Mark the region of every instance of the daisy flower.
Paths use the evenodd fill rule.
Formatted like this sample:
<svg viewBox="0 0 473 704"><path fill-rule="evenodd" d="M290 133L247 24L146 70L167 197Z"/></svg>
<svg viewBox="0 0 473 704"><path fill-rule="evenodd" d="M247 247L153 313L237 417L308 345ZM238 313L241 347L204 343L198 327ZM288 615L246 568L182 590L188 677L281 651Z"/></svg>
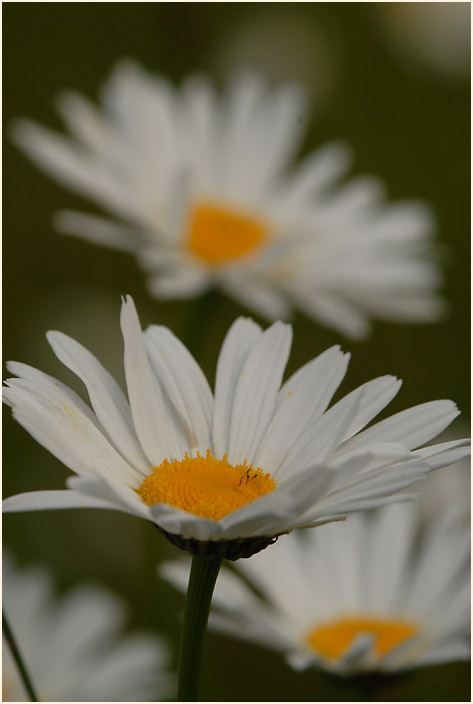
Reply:
<svg viewBox="0 0 473 704"><path fill-rule="evenodd" d="M190 551L235 559L253 554L293 528L335 520L351 512L413 497L398 493L431 470L448 464L469 453L466 439L414 450L444 429L459 413L454 403L447 400L426 402L362 430L396 395L401 383L390 375L369 381L326 410L347 369L348 357L335 345L301 368L280 386L291 346L291 326L277 322L264 331L252 320L240 318L229 329L219 356L214 395L195 360L169 329L151 324L143 334L134 304L129 296L122 303L121 322L125 348L124 359L128 399L97 359L77 342L58 331L46 334L56 356L85 383L93 409L63 383L25 364L10 361L7 368L19 378L8 379L3 400L12 407L13 416L38 441L78 475L67 479L67 490L31 492L10 497L2 503L5 511L92 507L121 510L151 521L173 542Z"/></svg>
<svg viewBox="0 0 473 704"><path fill-rule="evenodd" d="M3 598L5 610L41 701L155 701L169 694L170 676L166 671L168 652L163 642L154 636L142 634L122 634L124 611L121 602L104 589L90 585L77 587L60 597L56 596L53 582L48 572L39 568L23 570L15 567L8 555L4 555L3 568ZM9 648L3 640L3 701L29 701Z"/></svg>
<svg viewBox="0 0 473 704"><path fill-rule="evenodd" d="M349 676L374 671L388 672L469 658L469 530L459 515L455 504L449 506L425 527L416 503L392 505L382 509L350 516L346 521L323 526L318 531L297 531L251 560L237 563L237 574L225 567L221 570L214 594L210 625L218 630L280 651L292 667L300 669L315 665L337 674ZM180 589L185 588L189 567L182 560L163 564L159 573ZM249 587L256 587L261 598Z"/></svg>
<svg viewBox="0 0 473 704"><path fill-rule="evenodd" d="M57 104L71 134L67 138L25 119L15 123L14 139L37 165L108 212L114 219L70 211L59 213L55 223L61 232L134 253L147 272L149 293L160 299L197 296L209 287L217 287L270 320L288 318L293 304L320 322L356 338L368 334L370 317L409 322L432 321L442 312L442 301L434 294L440 279L436 264L429 260L433 222L429 210L417 202L384 203L382 186L375 178L361 177L340 185L349 161L346 149L337 143L321 148L291 170L290 163L301 140L306 109L301 86L289 84L271 91L261 77L247 72L234 78L222 99L204 77L192 76L179 91L162 78L152 77L131 62L119 63L102 92L103 109L97 109L77 93L63 93Z"/></svg>

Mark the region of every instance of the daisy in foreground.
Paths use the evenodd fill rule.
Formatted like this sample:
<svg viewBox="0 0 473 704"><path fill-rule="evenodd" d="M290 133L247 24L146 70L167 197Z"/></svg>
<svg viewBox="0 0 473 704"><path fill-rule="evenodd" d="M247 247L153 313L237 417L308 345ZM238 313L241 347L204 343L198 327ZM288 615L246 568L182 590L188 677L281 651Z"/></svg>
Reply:
<svg viewBox="0 0 473 704"><path fill-rule="evenodd" d="M221 571L214 595L210 624L217 630L273 648L284 654L288 663L297 670L315 665L341 675L352 675L375 671L388 672L469 658L469 601L470 591L469 568L469 530L455 504L451 504L424 527L417 504L399 504L349 517L346 522L329 524L316 531L297 531L251 560L237 563L237 569L262 596L258 597L248 584L227 568ZM189 566L181 561L163 564L160 573L180 589L185 585Z"/></svg>
<svg viewBox="0 0 473 704"><path fill-rule="evenodd" d="M408 322L430 321L438 318L444 306L435 291L439 284L439 271L430 257L433 223L429 210L415 201L386 205L381 184L374 178L360 177L343 184L337 183L348 167L348 152L338 143L321 148L291 170L289 166L301 139L306 113L301 87L289 84L271 92L261 77L246 72L230 82L226 96L220 99L205 77L190 77L179 91L162 78L152 77L132 63L124 62L115 69L102 93L103 110L98 110L77 93L62 94L57 106L72 135L66 138L25 119L15 123L14 140L41 168L108 211L115 220L77 212L61 212L56 219L58 230L99 244L132 252L149 274L148 288L158 298L192 297L214 286L271 320L288 318L293 304L318 321L356 338L368 334L371 317Z"/></svg>
<svg viewBox="0 0 473 704"><path fill-rule="evenodd" d="M85 383L93 410L61 382L25 364L10 361L7 366L18 378L7 379L4 398L19 423L77 475L66 480L68 489L19 494L3 501L4 512L86 507L116 509L150 520L173 542L190 551L235 559L251 555L291 529L328 522L358 511L413 497L400 491L433 470L456 461L469 453L469 440L457 440L417 449L438 434L459 414L454 402L444 400L424 403L363 429L391 400L400 389L400 380L386 375L362 385L326 410L345 374L349 357L335 345L301 368L281 386L291 343L291 326L278 322L264 331L249 319L239 318L228 331L219 356L214 395L195 360L169 329L151 324L143 334L134 304L129 296L122 303L121 321L125 350L124 359L128 399L97 359L77 342L58 331L46 334L56 356Z"/></svg>
<svg viewBox="0 0 473 704"><path fill-rule="evenodd" d="M43 569L21 570L15 567L8 555L3 556L3 596L4 606L41 701L156 701L170 695L170 676L166 669L168 657L167 649L161 640L150 635L132 633L125 635L121 633L124 621L123 605L107 591L97 587L87 586L76 587L63 596L57 598L50 575ZM2 701L29 701L9 649L4 640L3 651Z"/></svg>
<svg viewBox="0 0 473 704"><path fill-rule="evenodd" d="M78 476L67 479L67 490L32 492L10 497L2 503L6 511L89 507L121 510L151 521L173 544L194 554L189 582L180 653L178 700L191 702L196 698L203 642L213 589L222 560L248 557L270 545L280 535L300 526L315 526L361 510L414 496L399 492L434 469L444 466L468 454L468 440L459 440L413 450L442 431L459 413L451 401L433 401L410 409L362 430L399 391L400 381L386 375L365 384L326 410L347 369L348 357L337 346L328 349L281 384L291 344L291 327L278 321L265 331L249 319L238 319L229 330L219 356L214 395L195 360L167 327L150 326L143 334L132 299L128 296L122 304L121 321L125 350L124 359L128 399L95 357L75 341L59 332L48 332L48 339L58 358L84 381L93 410L61 382L25 364L13 362L7 368L19 378L9 379L3 396L19 423Z"/></svg>

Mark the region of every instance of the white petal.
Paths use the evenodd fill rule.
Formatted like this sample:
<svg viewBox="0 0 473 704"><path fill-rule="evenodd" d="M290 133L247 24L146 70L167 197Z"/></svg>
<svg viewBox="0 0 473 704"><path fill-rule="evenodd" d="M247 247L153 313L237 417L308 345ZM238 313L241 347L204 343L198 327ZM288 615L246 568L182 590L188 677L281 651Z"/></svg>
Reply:
<svg viewBox="0 0 473 704"><path fill-rule="evenodd" d="M77 342L63 333L50 331L47 335L47 339L58 358L82 380L86 387L94 410L104 429L115 446L130 463L145 473L149 472L149 463L142 450L135 433L129 405L123 393L117 383L109 373L89 351Z"/></svg>
<svg viewBox="0 0 473 704"><path fill-rule="evenodd" d="M2 506L3 513L41 510L78 508L95 508L118 509L117 505L107 501L77 493L71 490L50 490L46 491L34 491L15 495L4 500Z"/></svg>
<svg viewBox="0 0 473 704"><path fill-rule="evenodd" d="M297 305L308 315L316 320L321 321L328 326L337 330L354 339L361 339L369 333L370 325L366 314L354 305L336 295L318 291L314 293L306 286L299 286L297 291L296 286L291 286L290 292Z"/></svg>
<svg viewBox="0 0 473 704"><path fill-rule="evenodd" d="M186 539L192 538L201 541L217 541L225 539L222 527L220 522L203 518L198 516L178 509L163 503L155 504L150 507L152 519L158 526L169 533L178 535Z"/></svg>
<svg viewBox="0 0 473 704"><path fill-rule="evenodd" d="M457 637L445 642L441 641L433 646L423 655L409 664L413 667L439 664L457 661L470 660L471 654L469 643L462 639Z"/></svg>
<svg viewBox="0 0 473 704"><path fill-rule="evenodd" d="M282 218L296 208L307 203L320 196L318 192L326 189L347 170L350 160L350 155L346 146L338 143L332 143L324 146L308 156L295 171L293 176L284 185L279 194L279 202L276 201L274 207Z"/></svg>
<svg viewBox="0 0 473 704"><path fill-rule="evenodd" d="M277 395L277 410L262 440L255 459L255 464L272 473L281 465L284 458L299 441L304 431L323 413L344 376L348 365L349 355L344 355L338 346L334 346L323 353L299 369L283 386Z"/></svg>
<svg viewBox="0 0 473 704"><path fill-rule="evenodd" d="M470 455L471 447L470 449L471 439L463 439L444 443L441 443L414 451L412 455L420 458L427 463L430 469L436 469L441 467L445 467L461 459Z"/></svg>
<svg viewBox="0 0 473 704"><path fill-rule="evenodd" d="M166 398L152 369L148 357L143 336L134 304L130 296L127 296L122 305L121 314L121 324L125 346L125 371L131 410L136 431L141 444L152 466L158 466L166 457L171 461L176 458L182 459L188 447L184 430L174 410Z"/></svg>
<svg viewBox="0 0 473 704"><path fill-rule="evenodd" d="M14 404L13 413L15 418L42 444L68 466L79 474L95 474L101 476L108 476L131 486L139 486L143 479L143 474L127 462L115 449L103 434L95 417L82 401L77 402L76 395L58 382L54 383L51 377L44 375L42 381L36 381L24 379L9 379L10 388L3 391ZM22 365L9 365L19 369ZM37 375L42 373L35 369Z"/></svg>
<svg viewBox="0 0 473 704"><path fill-rule="evenodd" d="M204 452L212 447L210 435L213 401L212 393L203 372L187 349L173 334L168 328L153 325L148 327L144 335L151 363L157 376L177 411L188 433L190 447Z"/></svg>
<svg viewBox="0 0 473 704"><path fill-rule="evenodd" d="M330 412L334 410L337 405L341 406L351 403L351 398L361 389L363 389L363 402L358 413L345 433L344 440L350 438L369 423L380 411L384 409L397 394L403 382L394 376L386 375L367 382L347 395L332 408Z"/></svg>
<svg viewBox="0 0 473 704"><path fill-rule="evenodd" d="M240 464L246 459L249 463L253 462L258 446L275 410L276 395L280 387L290 348L293 329L281 323L276 323L266 330L250 352L241 370L235 389L230 421L228 451L228 461L232 464Z"/></svg>
<svg viewBox="0 0 473 704"><path fill-rule="evenodd" d="M13 135L15 141L30 157L38 165L69 186L118 213L126 216L130 211L129 201L125 196L122 189L113 177L113 173L108 173L101 163L97 162L74 144L53 132L27 120L18 120L14 126Z"/></svg>
<svg viewBox="0 0 473 704"><path fill-rule="evenodd" d="M54 215L53 224L62 234L76 236L100 245L129 252L135 252L140 245L144 242L144 238L140 231L94 215L71 211L60 211Z"/></svg>
<svg viewBox="0 0 473 704"><path fill-rule="evenodd" d="M329 493L334 474L331 469L321 465L316 467L312 467L295 475L278 486L276 490L264 496L225 516L220 522L224 528L224 534L229 538L259 536L263 535L272 536L285 532L301 524L301 518L307 510Z"/></svg>
<svg viewBox="0 0 473 704"><path fill-rule="evenodd" d="M432 439L448 426L459 413L455 404L448 400L439 400L418 405L394 415L365 430L346 442L343 450L351 450L362 444L378 441L387 442L401 442L409 449L413 449Z"/></svg>
<svg viewBox="0 0 473 704"><path fill-rule="evenodd" d="M215 457L222 458L227 451L229 439L229 430L231 419L231 415L238 379L250 351L262 335L261 327L249 319L239 318L231 326L226 336L221 349L218 361L216 374L212 437Z"/></svg>
<svg viewBox="0 0 473 704"><path fill-rule="evenodd" d="M255 281L253 277L247 276L242 281L242 273L237 271L233 274L225 275L222 274L220 278L222 288L231 296L244 305L271 321L278 320L287 320L290 316L290 305L286 295L280 292L274 284L270 284L263 280L259 280Z"/></svg>
<svg viewBox="0 0 473 704"><path fill-rule="evenodd" d="M179 263L179 267L172 271L163 272L147 280L147 286L151 295L159 299L182 298L194 297L204 292L210 286L210 281L204 271L192 267L181 259Z"/></svg>
<svg viewBox="0 0 473 704"><path fill-rule="evenodd" d="M323 415L303 432L296 445L289 451L275 476L289 476L292 472L296 472L324 461L331 456L340 443L355 419L363 402L365 391L361 386L350 397L346 404L339 402Z"/></svg>

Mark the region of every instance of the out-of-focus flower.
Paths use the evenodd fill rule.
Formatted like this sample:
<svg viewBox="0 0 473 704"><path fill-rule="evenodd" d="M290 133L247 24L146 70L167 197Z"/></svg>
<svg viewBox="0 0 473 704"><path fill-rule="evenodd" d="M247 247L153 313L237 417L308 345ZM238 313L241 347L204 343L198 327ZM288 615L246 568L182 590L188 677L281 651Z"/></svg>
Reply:
<svg viewBox="0 0 473 704"><path fill-rule="evenodd" d="M398 55L412 70L412 59L419 61L423 64L451 76L468 77L470 68L471 22L471 5L466 2L386 2L373 5L383 23L385 31Z"/></svg>
<svg viewBox="0 0 473 704"><path fill-rule="evenodd" d="M123 63L114 71L103 92L104 111L97 110L77 93L65 93L58 105L72 135L69 139L26 120L16 122L14 140L39 165L66 185L87 196L127 224L77 212L61 212L55 221L60 230L100 244L132 251L149 274L149 292L159 298L192 297L214 285L271 320L287 317L293 304L322 323L358 338L368 333L370 316L399 321L431 321L440 315L443 303L434 292L439 283L439 272L429 254L433 224L429 210L419 203L406 202L389 205L383 202L383 188L375 178L360 177L342 185L335 185L348 166L346 148L334 143L308 156L296 169L287 170L302 134L305 112L302 90L291 83L270 93L262 77L246 72L231 82L227 95L220 100L205 77L191 77L178 92L162 78L153 78L132 63Z"/></svg>
<svg viewBox="0 0 473 704"><path fill-rule="evenodd" d="M15 567L8 556L4 554L3 569L3 603L21 652L41 701L156 701L169 695L171 682L170 675L167 671L168 651L162 640L154 636L134 633L121 634L125 616L122 604L106 590L93 586L78 587L57 598L51 577L45 570L38 568L24 570ZM3 639L3 701L29 701L7 644Z"/></svg>
<svg viewBox="0 0 473 704"><path fill-rule="evenodd" d="M469 531L459 515L455 505L449 507L425 528L416 503L395 505L349 517L346 521L325 526L316 531L297 531L252 560L237 563L238 570L248 582L226 568L221 571L214 595L210 625L217 630L279 650L296 670L315 664L339 675L352 675L372 671L390 672L437 663L469 659ZM189 566L182 561L163 564L159 572L181 590L186 588ZM248 583L263 596L258 597Z"/></svg>
<svg viewBox="0 0 473 704"><path fill-rule="evenodd" d="M469 441L461 440L413 450L440 433L459 413L453 401L444 400L423 403L362 430L394 398L401 384L394 376L382 376L363 385L326 410L345 373L349 358L335 345L304 366L280 386L291 346L291 326L278 322L264 331L251 320L239 318L229 330L219 355L214 396L197 362L167 327L151 326L143 334L132 298L128 297L122 304L121 323L124 340L128 401L116 382L89 351L63 333L49 332L47 338L58 358L84 381L93 411L72 390L57 380L25 364L10 361L7 368L20 378L8 379L3 398L12 408L14 418L38 441L78 475L67 480L68 490L23 493L6 499L2 505L7 512L60 508L98 507L121 510L151 521L172 541L191 551L213 550L231 559L252 555L292 528L331 521L351 512L413 497L399 492L434 469L450 464L469 453Z"/></svg>

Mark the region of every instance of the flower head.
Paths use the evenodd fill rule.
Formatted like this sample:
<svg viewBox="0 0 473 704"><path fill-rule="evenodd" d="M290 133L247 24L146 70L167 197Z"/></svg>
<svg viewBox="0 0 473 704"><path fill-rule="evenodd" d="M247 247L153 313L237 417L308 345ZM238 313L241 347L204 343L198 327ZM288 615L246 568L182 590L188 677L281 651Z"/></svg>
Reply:
<svg viewBox="0 0 473 704"><path fill-rule="evenodd" d="M125 618L121 602L104 589L90 585L77 587L60 597L54 595L54 586L48 572L38 568L23 570L16 568L9 557L4 554L3 569L3 595L4 607L41 701L154 701L169 695L170 675L166 670L168 655L166 646L158 637L142 634L120 634ZM29 701L24 689L8 646L3 642L3 701Z"/></svg>
<svg viewBox="0 0 473 704"><path fill-rule="evenodd" d="M335 185L348 166L346 148L334 143L310 155L295 170L287 170L302 136L304 97L299 86L289 84L271 92L259 75L243 74L233 80L225 97L219 99L210 83L202 77L192 77L178 91L161 78L154 78L130 62L119 64L103 90L103 110L98 110L77 94L65 93L57 105L72 135L68 139L26 120L16 123L14 138L39 166L125 223L76 212L62 212L55 221L61 231L104 245L132 251L149 274L149 291L159 299L195 296L210 286L216 286L271 320L287 317L293 304L317 320L356 338L367 334L371 316L392 320L423 321L437 319L443 304L434 292L439 282L438 268L428 259L433 227L430 211L414 201L389 205L383 203L383 189L376 179L360 177L342 185Z"/></svg>
<svg viewBox="0 0 473 704"><path fill-rule="evenodd" d="M121 510L149 520L181 547L192 551L213 550L231 559L252 554L293 528L335 520L351 512L413 497L399 492L435 468L448 464L469 453L468 441L460 440L414 450L443 430L459 414L452 401L435 401L416 406L362 430L397 394L401 383L391 375L377 378L355 390L326 410L346 371L349 358L336 346L328 349L281 384L291 344L291 327L278 322L264 331L249 319L239 318L228 331L219 356L214 395L197 363L167 327L151 325L143 334L132 299L127 297L122 306L121 321L125 350L124 359L128 398L92 354L65 334L49 331L47 338L58 358L85 382L92 409L61 382L25 364L10 362L7 367L19 378L8 379L4 397L17 421L77 475L67 480L68 490L24 493L4 500L4 511L19 511L56 508L101 507Z"/></svg>
<svg viewBox="0 0 473 704"><path fill-rule="evenodd" d="M290 665L299 670L313 664L343 676L372 671L389 672L436 663L469 659L469 531L455 505L448 506L424 527L417 503L395 505L351 516L345 521L324 526L315 532L306 530L292 533L270 550L265 551L251 560L237 563L238 570L246 579L225 568L221 571L214 595L210 625L220 631L273 648L283 653ZM182 561L163 564L160 573L180 589L185 589L189 566ZM248 586L248 582L259 591L260 597Z"/></svg>

